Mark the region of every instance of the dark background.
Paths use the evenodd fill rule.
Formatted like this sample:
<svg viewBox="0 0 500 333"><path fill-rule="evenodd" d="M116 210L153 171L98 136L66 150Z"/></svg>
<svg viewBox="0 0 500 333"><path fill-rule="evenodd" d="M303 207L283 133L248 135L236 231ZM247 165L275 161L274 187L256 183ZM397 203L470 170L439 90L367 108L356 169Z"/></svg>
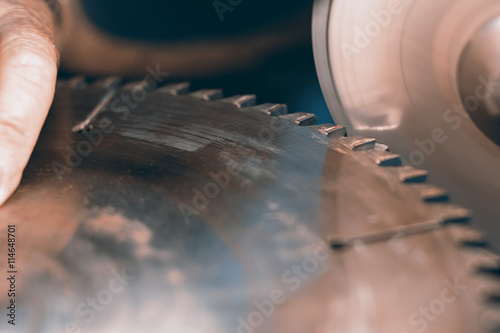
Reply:
<svg viewBox="0 0 500 333"><path fill-rule="evenodd" d="M244 0L231 11L225 12L223 22L219 17L211 0L170 1L166 0L105 0L82 0L84 10L91 21L104 31L119 37L136 40L156 42L176 42L232 38L251 33L265 33L270 29L301 16L299 24L310 31L312 11L312 0L296 0L292 1L280 0L269 1L259 0ZM257 94L258 103L271 102L288 104L290 112L311 112L318 116L321 123L332 121L321 92L314 64L311 39L308 38L297 45L269 57L255 66L226 74L199 79L185 78L190 80L194 89L223 88L225 96L240 94ZM228 4L227 0L221 2Z"/></svg>

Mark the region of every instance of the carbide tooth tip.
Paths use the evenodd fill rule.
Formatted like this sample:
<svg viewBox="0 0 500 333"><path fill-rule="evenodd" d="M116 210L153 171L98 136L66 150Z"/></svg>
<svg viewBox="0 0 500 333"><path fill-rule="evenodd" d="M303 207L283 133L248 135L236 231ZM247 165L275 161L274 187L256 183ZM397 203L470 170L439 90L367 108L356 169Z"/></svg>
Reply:
<svg viewBox="0 0 500 333"><path fill-rule="evenodd" d="M434 202L439 202L448 201L449 198L446 190L427 184L411 184L411 188L416 192L423 201L431 203Z"/></svg>
<svg viewBox="0 0 500 333"><path fill-rule="evenodd" d="M261 104L248 107L243 107L242 110L245 111L249 111L254 112L252 111L262 112L270 116L277 116L286 115L288 112L287 105L283 104L269 103L263 103L265 104Z"/></svg>
<svg viewBox="0 0 500 333"><path fill-rule="evenodd" d="M472 215L470 210L452 205L448 204L443 204L445 205L431 206L431 210L435 209L437 212L444 225L451 224L467 224L470 220Z"/></svg>
<svg viewBox="0 0 500 333"><path fill-rule="evenodd" d="M487 246L487 242L484 234L480 232L470 228L462 226L455 226L449 229L454 242L461 246L470 247L479 247L479 248Z"/></svg>
<svg viewBox="0 0 500 333"><path fill-rule="evenodd" d="M448 194L445 190L437 188L425 190L421 193L421 197L424 201L429 202L444 201L448 200Z"/></svg>
<svg viewBox="0 0 500 333"><path fill-rule="evenodd" d="M482 328L491 332L498 332L498 331L500 327L500 311L491 310L486 312L481 316L480 322L482 327Z"/></svg>
<svg viewBox="0 0 500 333"><path fill-rule="evenodd" d="M497 263L488 266L484 265L485 266L478 267L477 272L480 273L486 274L499 276L500 278L500 267L499 265L500 263L496 262Z"/></svg>
<svg viewBox="0 0 500 333"><path fill-rule="evenodd" d="M407 166L403 166L401 167L396 167L392 168L392 172L396 174L400 181L404 183L422 183L426 181L427 179L428 173L426 170L414 169L413 167Z"/></svg>
<svg viewBox="0 0 500 333"><path fill-rule="evenodd" d="M189 96L194 98L201 99L208 101L214 101L222 98L223 96L222 90L218 89L203 89L205 90L201 90L195 91L189 94Z"/></svg>
<svg viewBox="0 0 500 333"><path fill-rule="evenodd" d="M316 123L317 119L316 115L315 115L311 113L297 112L299 113L295 113L279 116L284 119L295 122L297 125L302 126L306 126L313 125Z"/></svg>
<svg viewBox="0 0 500 333"><path fill-rule="evenodd" d="M238 108L249 107L254 106L256 102L256 95L237 95L231 97L225 98L220 100L220 102L232 104L238 107Z"/></svg>
<svg viewBox="0 0 500 333"><path fill-rule="evenodd" d="M386 144L376 143L375 146L374 150L377 151L382 151L389 152L390 150L389 146L385 145Z"/></svg>
<svg viewBox="0 0 500 333"><path fill-rule="evenodd" d="M346 136L347 132L345 127L340 125L328 124L320 124L322 125L317 125L311 126L311 128L317 131L318 131L329 138L337 138Z"/></svg>
<svg viewBox="0 0 500 333"><path fill-rule="evenodd" d="M390 167L401 166L402 164L402 160L399 154L393 154L383 150L372 150L370 151L365 152L365 154L381 167Z"/></svg>
<svg viewBox="0 0 500 333"><path fill-rule="evenodd" d="M443 218L444 224L467 224L470 220L470 216L465 214L461 215L456 215L444 216Z"/></svg>
<svg viewBox="0 0 500 333"><path fill-rule="evenodd" d="M500 258L496 255L488 251L484 250L480 248L472 248L463 252L466 270L470 273L475 274L496 275L500 274Z"/></svg>
<svg viewBox="0 0 500 333"><path fill-rule="evenodd" d="M500 304L500 286L497 279L492 277L488 277L481 275L480 277L476 276L475 278L477 287L476 286L475 293L479 301L484 303L489 304L493 303Z"/></svg>
<svg viewBox="0 0 500 333"><path fill-rule="evenodd" d="M190 83L188 82L182 82L178 83L173 83L162 86L154 91L174 96L178 96L183 95L189 93L190 89Z"/></svg>
<svg viewBox="0 0 500 333"><path fill-rule="evenodd" d="M352 150L357 151L366 151L373 150L375 147L376 140L372 138L366 138L357 136L354 136L350 137L344 137L338 138L339 142L343 145Z"/></svg>

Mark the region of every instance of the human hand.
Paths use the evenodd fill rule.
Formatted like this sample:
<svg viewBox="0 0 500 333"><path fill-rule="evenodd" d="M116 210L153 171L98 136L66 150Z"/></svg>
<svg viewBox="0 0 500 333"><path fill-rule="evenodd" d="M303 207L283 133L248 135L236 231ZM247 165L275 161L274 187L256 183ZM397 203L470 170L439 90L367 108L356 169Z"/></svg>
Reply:
<svg viewBox="0 0 500 333"><path fill-rule="evenodd" d="M21 179L22 173L30 157L51 104L54 95L57 72L58 54L54 41L54 21L52 13L48 5L43 0L0 0L0 205L4 203L16 189Z"/></svg>

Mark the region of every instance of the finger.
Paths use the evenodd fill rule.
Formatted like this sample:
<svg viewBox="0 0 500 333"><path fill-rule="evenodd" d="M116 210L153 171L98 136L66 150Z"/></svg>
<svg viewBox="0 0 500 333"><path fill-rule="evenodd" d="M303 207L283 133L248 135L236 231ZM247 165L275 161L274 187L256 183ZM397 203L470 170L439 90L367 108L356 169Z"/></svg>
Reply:
<svg viewBox="0 0 500 333"><path fill-rule="evenodd" d="M0 205L4 203L17 187L35 144L51 104L54 94L57 71L57 55L52 38L50 26L40 18L40 13L34 13L24 7L7 9L0 17Z"/></svg>

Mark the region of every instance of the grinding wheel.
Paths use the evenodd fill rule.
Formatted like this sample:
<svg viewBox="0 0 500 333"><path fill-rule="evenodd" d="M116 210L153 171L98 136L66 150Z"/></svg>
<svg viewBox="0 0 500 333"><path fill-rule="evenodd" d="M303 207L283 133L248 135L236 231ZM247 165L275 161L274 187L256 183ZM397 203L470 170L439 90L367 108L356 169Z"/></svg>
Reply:
<svg viewBox="0 0 500 333"><path fill-rule="evenodd" d="M500 2L493 0L374 0L316 0L313 17L313 37L316 65L325 98L336 123L346 126L349 134L373 137L387 144L401 155L408 164L429 170L432 182L447 189L455 201L475 212L477 227L486 232L498 250L500 242L500 97Z"/></svg>

